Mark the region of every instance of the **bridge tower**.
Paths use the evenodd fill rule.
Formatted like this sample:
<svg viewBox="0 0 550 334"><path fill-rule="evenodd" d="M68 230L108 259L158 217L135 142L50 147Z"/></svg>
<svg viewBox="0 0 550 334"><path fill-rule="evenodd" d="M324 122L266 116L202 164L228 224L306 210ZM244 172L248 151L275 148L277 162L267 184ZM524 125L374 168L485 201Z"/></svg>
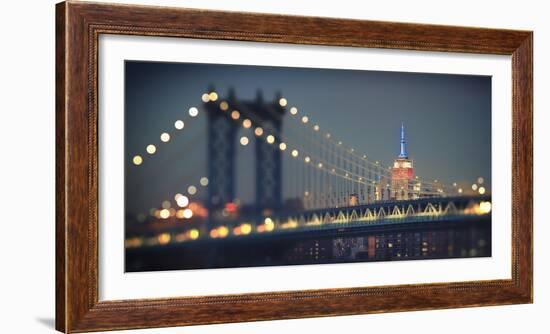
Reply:
<svg viewBox="0 0 550 334"><path fill-rule="evenodd" d="M280 208L282 203L282 152L275 146L256 136L256 206L258 211L265 215L269 215L272 211ZM282 97L280 93L276 94L274 101L264 102L262 92L258 90L255 101L247 104L259 119L265 132L278 134L282 133L282 120L286 111L285 107L280 105L279 101Z"/></svg>
<svg viewBox="0 0 550 334"><path fill-rule="evenodd" d="M235 196L235 144L238 128L238 124L230 120L227 112L223 112L220 102L210 101L204 102L204 107L207 112L207 133L208 141L207 145L208 167L208 176L209 182L207 202L206 204L209 213L208 220L209 228L217 226L222 217L222 213L226 206L234 200ZM235 97L233 91L230 91L226 104L234 105ZM215 87L209 87L209 92L213 92Z"/></svg>
<svg viewBox="0 0 550 334"><path fill-rule="evenodd" d="M251 119L254 127L261 127L265 133L281 134L282 122L286 109L278 103L281 96L279 92L273 101L264 101L261 91L258 91L255 99L248 101L237 99L234 90L230 89L227 98L203 103L208 115L208 165L209 191L207 203L209 214L208 224L210 228L220 225L225 218L220 215L225 207L235 199L236 162L235 157L237 141L237 136L241 122L231 119L231 111L237 110L243 118ZM255 136L255 207L258 214L268 214L281 207L282 199L282 154L276 145L269 144L263 138ZM214 87L210 87L208 91L214 91Z"/></svg>
<svg viewBox="0 0 550 334"><path fill-rule="evenodd" d="M413 161L409 157L407 153L405 135L405 128L402 122L400 133L400 152L398 156L394 161L393 167L391 169L391 198L397 200L405 200L415 198L415 195L413 189L413 180L414 176Z"/></svg>

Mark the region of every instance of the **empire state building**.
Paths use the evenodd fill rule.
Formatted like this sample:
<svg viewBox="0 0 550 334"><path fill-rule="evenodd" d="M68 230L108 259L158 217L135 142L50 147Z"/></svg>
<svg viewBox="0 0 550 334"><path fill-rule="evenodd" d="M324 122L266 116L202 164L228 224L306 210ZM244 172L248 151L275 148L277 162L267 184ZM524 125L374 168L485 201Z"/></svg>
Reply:
<svg viewBox="0 0 550 334"><path fill-rule="evenodd" d="M413 180L414 176L413 161L408 156L406 148L405 131L404 123L401 124L400 141L400 152L398 156L394 161L393 166L391 169L391 198L397 200L405 200L414 198L413 191Z"/></svg>

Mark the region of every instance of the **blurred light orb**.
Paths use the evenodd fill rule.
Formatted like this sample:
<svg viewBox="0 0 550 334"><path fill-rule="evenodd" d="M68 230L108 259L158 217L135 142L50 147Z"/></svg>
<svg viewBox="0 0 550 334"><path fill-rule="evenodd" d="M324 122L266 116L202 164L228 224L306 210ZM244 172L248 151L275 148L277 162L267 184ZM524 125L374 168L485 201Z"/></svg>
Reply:
<svg viewBox="0 0 550 334"><path fill-rule="evenodd" d="M299 153L295 148L294 150L292 150L291 154L293 157L297 157Z"/></svg>
<svg viewBox="0 0 550 334"><path fill-rule="evenodd" d="M214 92L210 92L209 95L209 100L212 101L216 101L218 99L218 95L217 93L213 91Z"/></svg>
<svg viewBox="0 0 550 334"><path fill-rule="evenodd" d="M266 141L270 144L273 144L275 141L275 137L273 135L269 135L266 137Z"/></svg>
<svg viewBox="0 0 550 334"><path fill-rule="evenodd" d="M246 118L243 122L243 127L245 128L249 128L253 125L252 124L251 120L247 119Z"/></svg>
<svg viewBox="0 0 550 334"><path fill-rule="evenodd" d="M174 124L175 128L178 130L182 130L184 127L184 122L181 120L177 120Z"/></svg>
<svg viewBox="0 0 550 334"><path fill-rule="evenodd" d="M207 186L209 183L209 181L207 177L201 177L200 181L199 181L202 186Z"/></svg>
<svg viewBox="0 0 550 334"><path fill-rule="evenodd" d="M487 201L484 201L480 203L479 208L481 212L482 213L486 214L490 212L492 208L492 206L491 202Z"/></svg>
<svg viewBox="0 0 550 334"><path fill-rule="evenodd" d="M476 184L472 184L472 186L471 187L473 191L477 191L478 189L478 185Z"/></svg>
<svg viewBox="0 0 550 334"><path fill-rule="evenodd" d="M231 118L235 120L238 120L240 117L240 112L236 110L233 110L231 113Z"/></svg>
<svg viewBox="0 0 550 334"><path fill-rule="evenodd" d="M160 216L160 218L165 219L169 218L170 214L170 211L167 209L162 209L159 214Z"/></svg>
<svg viewBox="0 0 550 334"><path fill-rule="evenodd" d="M308 163L311 161L310 157L308 156L307 155L304 159L305 162Z"/></svg>
<svg viewBox="0 0 550 334"><path fill-rule="evenodd" d="M480 195L481 193L481 195L485 194L486 190L484 187L479 187L478 191Z"/></svg>
<svg viewBox="0 0 550 334"><path fill-rule="evenodd" d="M459 188L458 191L459 194L463 193L463 189L461 188Z"/></svg>
<svg viewBox="0 0 550 334"><path fill-rule="evenodd" d="M197 190L198 189L194 186L192 185L187 188L187 192L191 195L192 195L196 194Z"/></svg>
<svg viewBox="0 0 550 334"><path fill-rule="evenodd" d="M310 119L306 116L303 116L301 119L304 124L308 122L309 120Z"/></svg>
<svg viewBox="0 0 550 334"><path fill-rule="evenodd" d="M190 209L188 208L183 211L183 216L185 219L189 219L193 217L193 211Z"/></svg>
<svg viewBox="0 0 550 334"><path fill-rule="evenodd" d="M169 243L171 238L170 234L168 233L163 233L158 236L158 242L163 245Z"/></svg>
<svg viewBox="0 0 550 334"><path fill-rule="evenodd" d="M218 235L223 238L227 236L229 232L228 228L224 226L220 226L218 229Z"/></svg>
<svg viewBox="0 0 550 334"><path fill-rule="evenodd" d="M220 104L220 109L223 111L227 111L229 107L228 103L226 101L222 101Z"/></svg>
<svg viewBox="0 0 550 334"><path fill-rule="evenodd" d="M218 236L218 230L216 229L212 229L209 234L211 238L217 238Z"/></svg>
<svg viewBox="0 0 550 334"><path fill-rule="evenodd" d="M134 156L132 160L134 165L141 165L143 161L142 157L139 155L135 155L137 156Z"/></svg>
<svg viewBox="0 0 550 334"><path fill-rule="evenodd" d="M314 125L313 129L316 131L319 131L320 128L319 125Z"/></svg>
<svg viewBox="0 0 550 334"><path fill-rule="evenodd" d="M246 223L241 225L240 232L245 235L249 234L251 232L252 228L250 224L246 224Z"/></svg>
<svg viewBox="0 0 550 334"><path fill-rule="evenodd" d="M279 101L280 106L285 107L287 104L288 103L287 99L283 97L284 98L280 98Z"/></svg>
<svg viewBox="0 0 550 334"><path fill-rule="evenodd" d="M156 146L152 144L151 144L146 147L146 149L147 153L152 154L154 154L156 151Z"/></svg>
<svg viewBox="0 0 550 334"><path fill-rule="evenodd" d="M254 132L256 136L261 136L263 133L263 129L260 127L256 127L258 128L255 128Z"/></svg>
<svg viewBox="0 0 550 334"><path fill-rule="evenodd" d="M240 138L240 143L243 147L244 146L248 145L249 141L249 139L245 136L244 136Z"/></svg>
<svg viewBox="0 0 550 334"><path fill-rule="evenodd" d="M281 142L279 145L279 149L282 151L286 150L287 146L284 142Z"/></svg>
<svg viewBox="0 0 550 334"><path fill-rule="evenodd" d="M478 184L483 184L484 182L484 178L483 177L479 177L477 180Z"/></svg>
<svg viewBox="0 0 550 334"><path fill-rule="evenodd" d="M197 229L193 229L189 231L189 235L190 239L195 240L199 237L199 231Z"/></svg>
<svg viewBox="0 0 550 334"><path fill-rule="evenodd" d="M292 115L296 115L298 113L298 109L296 107L292 107L290 108L290 112Z"/></svg>
<svg viewBox="0 0 550 334"><path fill-rule="evenodd" d="M162 133L160 137L161 141L164 142L168 142L170 139L170 135L167 133Z"/></svg>
<svg viewBox="0 0 550 334"><path fill-rule="evenodd" d="M188 112L191 117L195 117L197 116L199 112L197 108L195 107L191 107Z"/></svg>
<svg viewBox="0 0 550 334"><path fill-rule="evenodd" d="M189 200L187 196L181 195L176 200L177 205L180 207L185 207L189 204Z"/></svg>
<svg viewBox="0 0 550 334"><path fill-rule="evenodd" d="M204 103L206 103L210 101L210 99L209 94L205 93L204 93L201 98Z"/></svg>

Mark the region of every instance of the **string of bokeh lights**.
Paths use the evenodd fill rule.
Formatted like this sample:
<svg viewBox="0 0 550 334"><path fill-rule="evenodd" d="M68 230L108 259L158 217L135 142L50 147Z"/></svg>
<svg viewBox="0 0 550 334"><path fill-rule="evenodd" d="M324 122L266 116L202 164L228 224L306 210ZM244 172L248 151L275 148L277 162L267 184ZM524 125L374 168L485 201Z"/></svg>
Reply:
<svg viewBox="0 0 550 334"><path fill-rule="evenodd" d="M285 137L279 133L272 132L268 133L260 126L260 122L253 122L254 115L247 115L242 121L243 128L253 130L255 137L264 137L268 144L277 145L280 151L289 153L291 157L298 158L300 154L304 155L303 161L306 165L315 167L337 176L356 182L367 184L364 176L348 172L340 175L335 169L343 169L310 153L298 150L299 145L292 147L284 141ZM189 197L178 192L173 197L179 210L172 209L172 200L166 200L162 202L162 209L151 208L151 215L161 219L166 219L173 217L180 219L191 219L194 215L193 209L190 207L191 201ZM388 172L379 166L379 161L373 162L367 159L366 155L358 155L354 149L333 138L330 133L325 133L323 137L337 147L370 165L380 168L380 174ZM311 131L320 132L320 127L317 123L308 128L309 116L305 115L298 117L298 107L292 106L289 110L290 114L295 117ZM197 240L200 235L199 229L193 228L185 232L175 235L175 240L179 242L189 240ZM256 231L260 233L273 231L276 227L271 217L266 217L262 223L256 226ZM233 235L246 235L252 233L253 225L245 222L233 228ZM210 238L226 237L230 231L226 226L219 226L209 232ZM218 101L218 94L213 91L201 95L201 101L206 103ZM481 177L471 187L473 191L483 195L486 191L483 185L484 181ZM240 121L242 112L238 110L232 110L228 117L234 121ZM158 236L157 242L161 244L169 243L171 237L165 233ZM145 147L145 151L150 157L157 152L157 146L150 144ZM171 139L170 132L162 132L159 137L162 143L169 143ZM174 123L175 131L182 131L185 127L184 120L178 119ZM198 188L194 185L189 185L186 190L190 198L198 193ZM132 161L134 165L139 166L145 161L140 154L133 156ZM199 109L193 106L188 109L188 115L192 118L199 116ZM227 101L221 101L219 105L220 111L229 111L229 105ZM247 146L251 140L246 136L240 136L239 143L243 146ZM198 184L206 188L209 183L208 177L201 177ZM288 104L287 98L281 97L278 102L281 107L285 108ZM438 181L430 182L422 180L423 183L434 184L443 187ZM458 187L457 192L462 193L463 189ZM457 187L457 183L453 183L453 188Z"/></svg>

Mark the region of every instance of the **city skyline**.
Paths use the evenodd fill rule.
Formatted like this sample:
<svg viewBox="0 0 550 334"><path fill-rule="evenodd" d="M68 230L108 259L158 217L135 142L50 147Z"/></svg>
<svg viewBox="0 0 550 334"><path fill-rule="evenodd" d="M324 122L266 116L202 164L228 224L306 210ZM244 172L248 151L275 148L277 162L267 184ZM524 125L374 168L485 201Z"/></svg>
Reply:
<svg viewBox="0 0 550 334"><path fill-rule="evenodd" d="M125 108L125 228L126 270L134 271L401 260L491 256L491 77L478 76L225 65L136 62L127 61L126 65Z"/></svg>
<svg viewBox="0 0 550 334"><path fill-rule="evenodd" d="M126 163L127 180L130 185L140 184L133 179L157 179L147 186L149 198L126 203L129 209L136 212L146 210L147 206L154 207L171 193L181 192L186 178L197 179L205 176L177 168L176 160L186 158L204 166L206 158L198 153L183 152L182 147L189 145L183 138L173 137L169 143L164 144L158 140L158 135L173 126L173 121L184 117L189 107L196 106L200 111L202 103L200 96L206 91L205 87L213 87L221 100L228 95L230 89L234 89L237 96L251 100L261 91L265 100L275 99L277 94L282 94L291 106L296 106L324 131L329 123L334 137L362 152L385 167L390 167L399 152L398 129L402 122L406 124L410 155L420 176L430 175L444 183L458 182L466 186L482 176L490 189L490 78L477 76L313 69L224 65L127 62L126 111L126 156L128 161L152 142L159 148L154 157L163 168L163 178L159 178L152 167L142 167L138 172ZM439 111L440 118L434 116L434 108L421 112L412 110L426 103L417 93L406 112L393 108L395 101L387 100L385 104L367 98L358 98L356 93L358 80L364 85L377 88L376 93L381 94L379 86L386 88L391 84L396 99L403 100L402 92L414 89L437 100L453 92L446 103L439 101L436 105L444 104L454 112ZM328 77L337 81L338 77L347 77L350 88L341 88L347 95L331 91ZM457 127L463 130L473 128L472 133L462 137L460 141L441 133ZM457 119L458 102L465 106L476 105L477 109L466 114L460 123ZM288 85L297 79L302 85L298 93L278 88ZM199 131L206 126L198 121L186 126L185 132ZM253 185L243 185L243 198L251 198ZM335 102L349 106L349 112L334 110L332 106ZM303 99L317 90L324 93L311 101ZM241 174L250 175L251 171L245 166ZM422 124L422 120L433 117L430 124ZM370 104L378 105L377 109L365 107ZM442 144L447 143L446 150L438 149ZM178 93L173 87L186 88ZM260 81L262 89L254 85ZM356 118L350 120L349 113ZM130 193L141 193L135 189ZM363 137L365 141L354 139ZM205 142L193 144L201 146Z"/></svg>

